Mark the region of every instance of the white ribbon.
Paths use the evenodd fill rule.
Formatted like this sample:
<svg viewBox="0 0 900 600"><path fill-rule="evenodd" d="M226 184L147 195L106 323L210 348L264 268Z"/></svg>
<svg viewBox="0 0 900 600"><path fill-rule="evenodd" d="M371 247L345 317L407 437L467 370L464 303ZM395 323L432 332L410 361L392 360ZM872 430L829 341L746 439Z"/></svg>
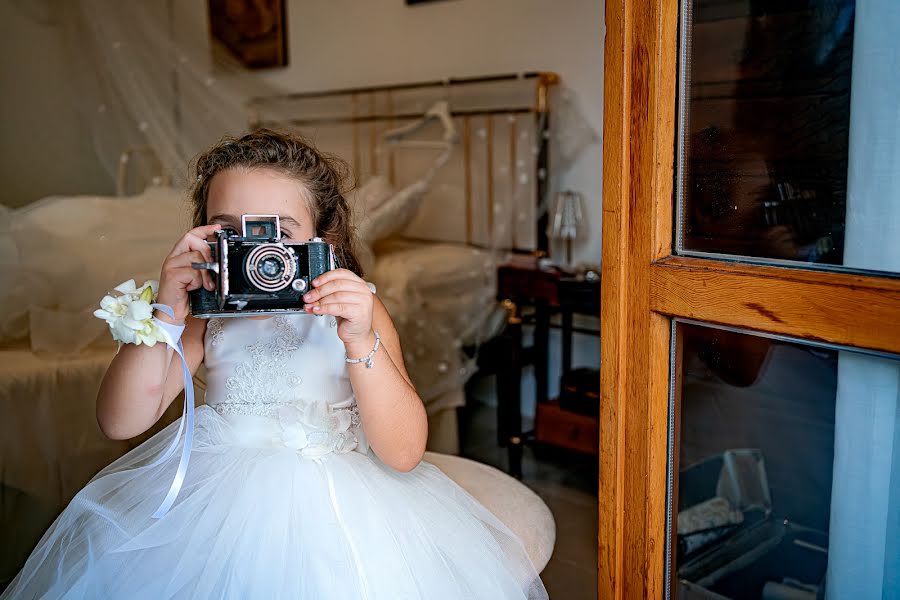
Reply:
<svg viewBox="0 0 900 600"><path fill-rule="evenodd" d="M157 519L162 517L169 512L182 488L191 453L194 429L194 392L191 373L185 357L180 335L185 326L179 326L161 327L165 324L160 320L161 329L165 332L166 342L180 357L184 382L184 406L180 425L175 437L165 452L148 466L150 468L158 466L164 463L176 452L183 431L185 435L181 456L174 479L166 496L161 504L152 516ZM163 312L171 318L175 319L173 309L166 305L153 303L152 307Z"/></svg>

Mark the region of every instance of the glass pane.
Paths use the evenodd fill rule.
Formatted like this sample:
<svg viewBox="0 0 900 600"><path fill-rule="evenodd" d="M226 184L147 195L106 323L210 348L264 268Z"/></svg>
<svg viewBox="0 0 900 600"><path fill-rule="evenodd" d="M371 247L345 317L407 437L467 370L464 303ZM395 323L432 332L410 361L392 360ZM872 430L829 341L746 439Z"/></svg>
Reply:
<svg viewBox="0 0 900 600"><path fill-rule="evenodd" d="M679 216L676 248L683 254L709 253L735 255L752 259L785 260L857 269L900 272L900 89L897 71L900 59L900 3L891 0L686 0L684 26L689 29L682 51L682 113Z"/></svg>
<svg viewBox="0 0 900 600"><path fill-rule="evenodd" d="M709 599L812 598L900 598L900 361L814 347L697 325L679 324L682 337L680 423L676 425L673 470L674 530L670 532L677 585L669 597Z"/></svg>

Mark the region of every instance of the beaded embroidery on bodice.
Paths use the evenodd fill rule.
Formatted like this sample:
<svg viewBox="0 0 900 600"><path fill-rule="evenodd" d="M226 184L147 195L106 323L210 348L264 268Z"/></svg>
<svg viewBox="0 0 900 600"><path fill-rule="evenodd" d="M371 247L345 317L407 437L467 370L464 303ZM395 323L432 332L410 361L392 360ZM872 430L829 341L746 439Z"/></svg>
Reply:
<svg viewBox="0 0 900 600"><path fill-rule="evenodd" d="M278 316L267 319L229 318L210 319L205 340L205 360L208 382L206 403L222 414L232 413L271 416L277 407L283 405L302 405L311 401L323 401L329 405L344 405L352 402L353 394L344 358L344 347L332 325L333 318L299 314Z"/></svg>
<svg viewBox="0 0 900 600"><path fill-rule="evenodd" d="M302 377L291 369L290 360L303 343L303 339L284 317L274 317L274 334L267 338L261 338L245 347L247 358L233 369L234 374L225 379L226 401L221 407L245 407L255 413L280 403L291 403L301 392Z"/></svg>
<svg viewBox="0 0 900 600"><path fill-rule="evenodd" d="M206 403L222 415L248 415L276 418L282 426L283 443L306 453L344 452L354 449L359 441L359 418L346 364L344 346L338 336L333 317L318 317L300 313L263 319L240 318L210 319L205 339L205 362L207 369L207 388Z"/></svg>

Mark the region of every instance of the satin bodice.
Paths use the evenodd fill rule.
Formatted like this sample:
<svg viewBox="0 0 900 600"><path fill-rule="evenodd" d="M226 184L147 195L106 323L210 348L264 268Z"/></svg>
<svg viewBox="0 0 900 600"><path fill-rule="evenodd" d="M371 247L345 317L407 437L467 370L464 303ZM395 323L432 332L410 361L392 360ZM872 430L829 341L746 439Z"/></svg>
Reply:
<svg viewBox="0 0 900 600"><path fill-rule="evenodd" d="M293 447L305 454L320 455L325 453L364 449L358 413L345 359L345 348L337 333L334 317L296 313L263 319L243 318L214 318L208 322L205 340L205 362L207 370L206 404L241 428L254 421L239 418L248 416L272 419L278 423L279 443Z"/></svg>
<svg viewBox="0 0 900 600"><path fill-rule="evenodd" d="M320 400L329 405L349 405L354 397L347 369L344 346L337 334L334 317L320 317L299 313L263 319L241 318L218 318L209 320L205 341L205 362L208 374L206 403L222 414L234 413L270 416L278 406L285 404L301 404L311 400Z"/></svg>

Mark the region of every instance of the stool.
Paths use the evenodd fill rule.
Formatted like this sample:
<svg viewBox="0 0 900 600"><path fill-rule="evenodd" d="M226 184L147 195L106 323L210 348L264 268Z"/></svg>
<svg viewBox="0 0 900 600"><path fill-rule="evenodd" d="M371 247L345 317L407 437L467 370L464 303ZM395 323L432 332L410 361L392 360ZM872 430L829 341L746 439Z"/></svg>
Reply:
<svg viewBox="0 0 900 600"><path fill-rule="evenodd" d="M424 460L436 466L461 487L474 497L519 537L537 572L541 572L549 560L555 544L556 528L552 513L540 497L521 482L497 469L475 461L451 455L425 452Z"/></svg>

